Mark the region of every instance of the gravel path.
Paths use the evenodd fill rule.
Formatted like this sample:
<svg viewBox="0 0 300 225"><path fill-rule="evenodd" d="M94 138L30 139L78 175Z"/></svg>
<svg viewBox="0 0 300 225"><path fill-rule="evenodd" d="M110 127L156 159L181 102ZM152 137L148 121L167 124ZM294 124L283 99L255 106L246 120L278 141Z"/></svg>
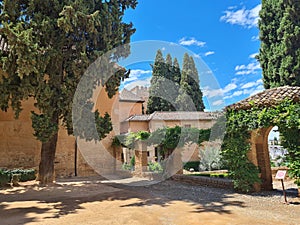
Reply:
<svg viewBox="0 0 300 225"><path fill-rule="evenodd" d="M233 192L229 190L199 186L194 186L169 180L161 183L160 184L147 187L133 188L133 190L138 190L140 193L144 191L158 197L164 197L172 200L189 201L201 205L198 210L198 212L203 212L207 211L212 212L216 212L220 214L235 212L248 217L256 218L258 221L267 219L271 221L281 221L281 224L300 224L300 198L298 198L296 192L288 192L287 197L289 204L284 204L283 192L278 190L274 191L249 194L241 194Z"/></svg>
<svg viewBox="0 0 300 225"><path fill-rule="evenodd" d="M300 225L300 199L291 192L288 196L289 205L284 204L281 191L264 192L257 194L239 194L228 190L189 185L169 180L154 185L132 186L100 180L95 178L87 179L68 179L58 181L56 185L47 187L40 187L33 183L26 183L10 189L0 190L0 225L34 224L40 224L44 225L57 224L131 224L141 224L145 225L162 224L168 225L179 224L258 224L287 224Z"/></svg>

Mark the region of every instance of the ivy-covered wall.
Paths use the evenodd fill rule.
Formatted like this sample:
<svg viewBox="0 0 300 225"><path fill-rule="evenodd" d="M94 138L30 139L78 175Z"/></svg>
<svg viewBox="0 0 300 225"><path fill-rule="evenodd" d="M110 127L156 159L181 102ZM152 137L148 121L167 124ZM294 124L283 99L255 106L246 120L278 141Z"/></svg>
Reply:
<svg viewBox="0 0 300 225"><path fill-rule="evenodd" d="M226 125L226 133L222 150L223 157L227 158L230 171L230 175L234 180L234 185L236 189L247 192L252 190L255 183L260 182L259 173L259 169L249 160L248 155L251 146L250 143L250 132L254 130L276 126L278 126L281 136L283 147L288 150L288 154L287 158L289 163L290 173L295 179L295 183L300 187L300 108L300 104L290 100L285 100L274 106L262 107L264 106L258 107L253 103L249 109L237 109L227 108L226 116L227 120Z"/></svg>

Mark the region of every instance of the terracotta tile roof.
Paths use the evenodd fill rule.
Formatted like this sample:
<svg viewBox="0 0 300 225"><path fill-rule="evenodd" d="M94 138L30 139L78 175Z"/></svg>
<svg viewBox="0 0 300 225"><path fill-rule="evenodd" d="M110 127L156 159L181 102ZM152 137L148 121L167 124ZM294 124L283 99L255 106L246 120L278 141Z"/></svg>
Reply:
<svg viewBox="0 0 300 225"><path fill-rule="evenodd" d="M142 121L159 120L168 121L173 120L177 121L196 120L211 120L216 119L222 114L219 112L192 112L180 111L177 111L173 112L155 112L150 115L134 115L125 120L128 121Z"/></svg>
<svg viewBox="0 0 300 225"><path fill-rule="evenodd" d="M217 117L217 113L207 112L196 112L177 111L175 112L154 112L151 119L154 120L165 120L163 121L172 120L207 120L216 119Z"/></svg>
<svg viewBox="0 0 300 225"><path fill-rule="evenodd" d="M124 88L121 92L119 96L119 100L122 101L137 102L144 102L144 100L136 95L130 91Z"/></svg>
<svg viewBox="0 0 300 225"><path fill-rule="evenodd" d="M124 121L147 121L151 120L149 119L151 115L133 115L131 116Z"/></svg>
<svg viewBox="0 0 300 225"><path fill-rule="evenodd" d="M286 99L290 99L296 102L300 102L300 87L284 86L282 87L274 88L272 89L268 89L250 97L240 101L234 104L227 106L226 109L236 109L234 110L243 109L247 109L251 108L251 107L250 103L254 103L257 106L265 106L267 107L276 105Z"/></svg>

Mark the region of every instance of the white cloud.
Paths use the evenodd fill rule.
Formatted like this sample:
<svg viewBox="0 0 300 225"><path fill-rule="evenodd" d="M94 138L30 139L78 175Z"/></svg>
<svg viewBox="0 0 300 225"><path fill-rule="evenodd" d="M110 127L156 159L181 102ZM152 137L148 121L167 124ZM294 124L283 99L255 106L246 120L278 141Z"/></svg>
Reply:
<svg viewBox="0 0 300 225"><path fill-rule="evenodd" d="M152 72L152 70L133 69L132 69L130 72L129 78L125 79L124 83L124 87L128 89L132 88L138 85L141 86L148 86L150 85L150 81Z"/></svg>
<svg viewBox="0 0 300 225"><path fill-rule="evenodd" d="M249 58L255 59L255 57L260 53L254 53L250 55Z"/></svg>
<svg viewBox="0 0 300 225"><path fill-rule="evenodd" d="M258 41L259 40L259 36L258 35L256 36L252 36L251 41Z"/></svg>
<svg viewBox="0 0 300 225"><path fill-rule="evenodd" d="M234 97L237 97L243 94L243 91L239 90L240 91L236 91L232 94L224 97L224 99L230 99Z"/></svg>
<svg viewBox="0 0 300 225"><path fill-rule="evenodd" d="M127 84L125 84L124 88L128 89L126 90L131 90L133 88L137 86L142 86L149 87L150 85L150 83L151 77L148 78L143 80L139 80L131 82Z"/></svg>
<svg viewBox="0 0 300 225"><path fill-rule="evenodd" d="M195 38L191 38L187 39L188 38L182 38L181 40L180 38L179 44L181 45L188 46L195 45L201 47L202 47L207 43L205 42L196 40Z"/></svg>
<svg viewBox="0 0 300 225"><path fill-rule="evenodd" d="M254 87L259 85L263 83L262 80L263 79L260 79L254 82L249 82L245 84L240 88L242 89L246 89Z"/></svg>
<svg viewBox="0 0 300 225"><path fill-rule="evenodd" d="M261 8L261 4L258 5L252 9L246 9L244 8L236 10L233 8L229 8L225 11L225 15L224 15L219 19L222 21L226 21L224 22L229 23L235 25L239 25L247 28L251 28L257 26L259 17L259 12Z"/></svg>
<svg viewBox="0 0 300 225"><path fill-rule="evenodd" d="M214 102L211 104L214 106L219 106L224 104L224 101L222 100L218 100Z"/></svg>
<svg viewBox="0 0 300 225"><path fill-rule="evenodd" d="M258 64L258 62L255 62L251 63L247 65L239 65L235 67L236 75L243 75L254 74L258 72L256 71L261 69L259 62Z"/></svg>
<svg viewBox="0 0 300 225"><path fill-rule="evenodd" d="M264 85L260 85L258 86L253 90L252 91L250 94L250 95L254 95L258 93L263 91L264 90L265 90L263 86Z"/></svg>
<svg viewBox="0 0 300 225"><path fill-rule="evenodd" d="M256 82L249 82L245 84L240 88L243 89L251 88L255 86L256 86Z"/></svg>
<svg viewBox="0 0 300 225"><path fill-rule="evenodd" d="M150 70L145 70L138 69L134 70L131 70L130 73L130 77L138 77L145 74L150 74L153 72Z"/></svg>
<svg viewBox="0 0 300 225"><path fill-rule="evenodd" d="M205 56L207 56L215 54L215 52L213 51L209 51L205 53Z"/></svg>
<svg viewBox="0 0 300 225"><path fill-rule="evenodd" d="M224 93L226 93L231 91L237 88L237 85L235 83L231 83L227 85L223 90Z"/></svg>
<svg viewBox="0 0 300 225"><path fill-rule="evenodd" d="M232 95L232 97L236 97L242 95L243 93L243 91L235 91Z"/></svg>
<svg viewBox="0 0 300 225"><path fill-rule="evenodd" d="M218 89L210 89L208 86L204 87L202 91L203 91L203 95L209 98L217 97L218 96L222 96L231 91L237 88L237 85L234 83L235 81L236 80L232 81L233 82L225 86L225 88L221 89L222 88Z"/></svg>
<svg viewBox="0 0 300 225"><path fill-rule="evenodd" d="M146 74L150 74L149 75L153 72L151 70L147 70L135 69L136 70L131 70L129 76L130 77L124 80L125 84L129 82L131 82L137 80L142 76Z"/></svg>
<svg viewBox="0 0 300 225"><path fill-rule="evenodd" d="M245 95L247 96L256 94L264 90L264 88L262 84L263 83L262 79L259 79L255 81L251 81L247 83L242 85L239 89L235 91L231 94L228 93L224 98L225 99L230 99L234 97L239 97L237 96Z"/></svg>
<svg viewBox="0 0 300 225"><path fill-rule="evenodd" d="M195 53L193 56L196 58L201 58L200 55Z"/></svg>
<svg viewBox="0 0 300 225"><path fill-rule="evenodd" d="M221 96L225 93L221 90L223 89L211 89L207 86L208 87L204 87L202 91L203 91L203 95L209 98L212 98L217 96Z"/></svg>

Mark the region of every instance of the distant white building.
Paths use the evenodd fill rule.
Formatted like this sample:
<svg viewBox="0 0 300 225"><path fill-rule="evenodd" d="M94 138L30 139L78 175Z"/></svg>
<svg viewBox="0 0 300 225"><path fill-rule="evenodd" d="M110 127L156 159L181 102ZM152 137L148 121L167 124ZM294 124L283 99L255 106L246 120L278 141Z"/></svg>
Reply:
<svg viewBox="0 0 300 225"><path fill-rule="evenodd" d="M275 166L279 166L283 161L284 156L287 154L287 150L285 149L280 145L277 145L281 143L275 144L274 145L274 141L269 141L269 149L270 161L275 163Z"/></svg>

